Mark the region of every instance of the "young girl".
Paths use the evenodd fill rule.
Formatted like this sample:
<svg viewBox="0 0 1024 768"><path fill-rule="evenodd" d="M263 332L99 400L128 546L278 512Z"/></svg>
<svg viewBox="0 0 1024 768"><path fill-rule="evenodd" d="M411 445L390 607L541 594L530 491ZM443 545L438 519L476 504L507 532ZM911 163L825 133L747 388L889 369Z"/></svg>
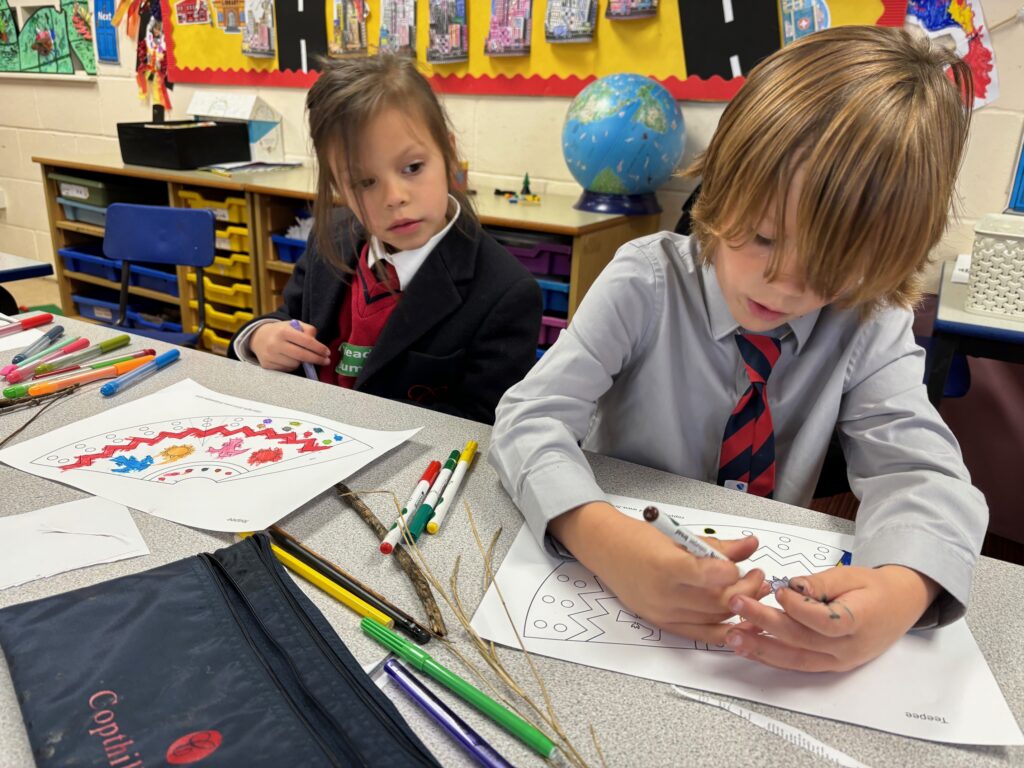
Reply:
<svg viewBox="0 0 1024 768"><path fill-rule="evenodd" d="M963 615L987 520L985 500L971 484L955 440L925 397L923 351L913 343L911 306L918 298L918 279L944 228L969 123L970 73L965 64L898 29L845 26L817 33L779 51L757 66L724 112L710 146L691 171L704 179L691 238L665 232L626 244L591 288L569 328L528 377L508 392L499 407L489 456L534 533L554 553L562 544L637 613L671 631L709 643L725 643L742 656L773 666L813 671L851 669L879 655L910 628L943 625ZM783 611L761 604L764 574L756 570L741 580L729 561L694 558L649 524L624 516L606 502L580 447L800 506L808 503L835 427L840 433L852 488L860 499L853 564L795 580L776 594ZM756 538L715 543L734 562L755 552ZM738 613L740 625L721 623Z"/></svg>
<svg viewBox="0 0 1024 768"><path fill-rule="evenodd" d="M482 230L464 193L450 186L458 165L451 129L441 105L411 59L389 55L327 62L306 102L319 173L312 239L284 290L282 308L241 328L230 345L233 355L273 370L294 371L303 363L315 364L322 381L484 422L493 423L495 406L505 390L524 376L534 362L542 305L539 285L526 269ZM347 203L347 210L334 209L337 198Z"/></svg>

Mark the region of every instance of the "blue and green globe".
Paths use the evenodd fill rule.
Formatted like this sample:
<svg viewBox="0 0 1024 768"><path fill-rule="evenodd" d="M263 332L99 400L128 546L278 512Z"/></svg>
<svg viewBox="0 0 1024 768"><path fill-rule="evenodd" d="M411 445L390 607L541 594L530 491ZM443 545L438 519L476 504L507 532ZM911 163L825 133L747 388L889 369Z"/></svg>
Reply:
<svg viewBox="0 0 1024 768"><path fill-rule="evenodd" d="M563 154L570 171L585 191L574 207L583 210L612 213L643 214L661 212L654 191L668 180L681 159L685 143L685 125L677 102L663 86L651 79L640 75L625 73L602 77L589 85L571 102L562 133Z"/></svg>

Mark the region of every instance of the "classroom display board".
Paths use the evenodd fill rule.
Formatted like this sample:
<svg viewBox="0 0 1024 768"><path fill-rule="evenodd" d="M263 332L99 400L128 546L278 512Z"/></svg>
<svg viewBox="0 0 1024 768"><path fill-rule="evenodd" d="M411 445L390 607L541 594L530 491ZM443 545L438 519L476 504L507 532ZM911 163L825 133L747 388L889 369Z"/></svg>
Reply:
<svg viewBox="0 0 1024 768"><path fill-rule="evenodd" d="M307 87L315 80L318 57L360 55L384 49L412 55L428 66L435 89L448 93L573 97L595 78L628 70L661 81L676 99L727 100L739 89L746 71L783 45L822 28L847 24L903 25L907 0L725 0L544 0L328 0L324 3L269 0L161 0L165 22L169 81L174 82Z"/></svg>
<svg viewBox="0 0 1024 768"><path fill-rule="evenodd" d="M0 72L71 75L80 70L88 75L96 75L96 60L93 47L93 16L86 0L62 0L48 5L40 1L29 5L8 0L0 0Z"/></svg>
<svg viewBox="0 0 1024 768"><path fill-rule="evenodd" d="M725 647L696 642L664 632L623 605L594 574L575 561L556 559L545 552L524 524L494 578L501 596L492 583L472 620L473 628L486 640L533 653L654 680L733 696L795 711L921 739L958 744L995 745L1024 745L1024 737L964 619L939 629L908 633L877 659L850 672L811 674L777 669L737 657ZM658 508L699 534L729 539L755 534L760 546L746 562L763 570L774 591L796 576L809 576L839 565L853 545L852 536L659 503ZM626 514L640 520L647 501L610 495L607 501ZM771 594L763 602L778 607Z"/></svg>

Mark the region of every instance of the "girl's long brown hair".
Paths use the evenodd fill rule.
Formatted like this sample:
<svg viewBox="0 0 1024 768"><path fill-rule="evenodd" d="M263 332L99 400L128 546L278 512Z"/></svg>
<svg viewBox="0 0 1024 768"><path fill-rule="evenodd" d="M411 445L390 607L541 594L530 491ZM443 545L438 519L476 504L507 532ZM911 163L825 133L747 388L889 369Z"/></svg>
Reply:
<svg viewBox="0 0 1024 768"><path fill-rule="evenodd" d="M363 153L363 140L367 124L388 107L399 109L423 128L439 150L448 169L449 193L457 199L464 215L475 221L475 214L468 197L451 183L459 168L459 159L452 140L453 128L443 108L413 59L386 53L374 56L323 61L321 74L307 94L306 107L317 167L317 191L314 203L314 223L311 237L320 255L343 271L352 271L337 247L338 223L333 212L339 200L359 211L361 219L367 220L358 190L342 188L342 179L335 179L334 168L348 178L360 178L359 163ZM353 237L358 237L358 222L352 217ZM344 167L337 167L339 156Z"/></svg>
<svg viewBox="0 0 1024 768"><path fill-rule="evenodd" d="M841 306L859 308L864 315L884 305L912 306L920 297L920 276L948 221L970 121L973 93L970 68L951 52L931 45L927 38L894 28L842 26L815 33L773 54L755 67L724 113L709 147L683 174L703 177L699 198L693 210L693 226L705 263L711 263L718 242L745 243L774 203L775 246L766 275L775 278L783 250L786 192L798 169L804 173L796 214L796 254L808 288L823 297L835 297Z"/></svg>

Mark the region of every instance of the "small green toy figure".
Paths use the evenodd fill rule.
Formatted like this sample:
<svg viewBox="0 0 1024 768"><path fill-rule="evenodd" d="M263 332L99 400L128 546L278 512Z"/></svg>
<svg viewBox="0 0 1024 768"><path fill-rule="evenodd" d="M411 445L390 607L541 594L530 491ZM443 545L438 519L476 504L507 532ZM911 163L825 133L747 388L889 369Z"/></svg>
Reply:
<svg viewBox="0 0 1024 768"><path fill-rule="evenodd" d="M532 194L530 187L529 175L526 173L523 180L522 187L520 191L520 195L528 195Z"/></svg>

